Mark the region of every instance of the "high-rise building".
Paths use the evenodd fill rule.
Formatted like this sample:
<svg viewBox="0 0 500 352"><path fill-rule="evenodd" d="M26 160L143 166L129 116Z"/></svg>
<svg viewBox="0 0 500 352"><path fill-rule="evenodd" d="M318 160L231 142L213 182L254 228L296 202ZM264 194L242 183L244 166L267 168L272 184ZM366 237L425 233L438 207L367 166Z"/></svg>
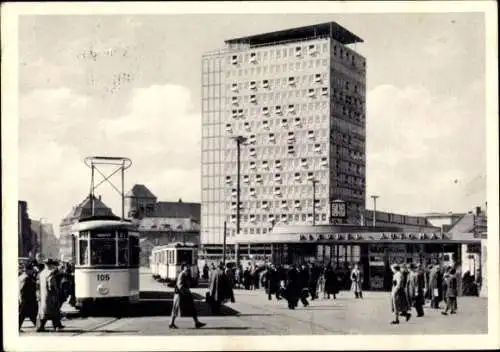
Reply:
<svg viewBox="0 0 500 352"><path fill-rule="evenodd" d="M334 200L345 201L347 212L346 223L358 224L365 209L365 93L366 67L365 58L355 51L354 44L362 42L360 38L335 22L320 24L227 40L223 49L203 54L202 62L202 184L201 241L206 253L220 252L223 241L224 222L227 221L228 239L236 235L237 205L236 196L240 185L240 234L265 236L275 224L328 224L331 220L331 205ZM240 155L240 184L236 183L238 162L236 137L244 137Z"/></svg>

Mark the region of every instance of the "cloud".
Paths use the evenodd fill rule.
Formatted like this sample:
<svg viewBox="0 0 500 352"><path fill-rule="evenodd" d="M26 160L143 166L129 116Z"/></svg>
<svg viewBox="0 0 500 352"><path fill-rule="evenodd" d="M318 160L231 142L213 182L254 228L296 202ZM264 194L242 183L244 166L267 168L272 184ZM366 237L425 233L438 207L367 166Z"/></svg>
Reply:
<svg viewBox="0 0 500 352"><path fill-rule="evenodd" d="M130 94L122 116L104 116L93 99L66 88L44 89L34 90L20 97L19 161L20 183L20 197L27 200L34 217L47 217L56 227L67 212L88 194L90 185L90 172L83 162L85 157L95 155L124 156L132 159L134 165L125 172L126 191L136 183L142 183L150 187L160 200L176 200L181 197L186 201L200 201L200 143L201 127L200 114L192 109L193 102L191 92L183 86L166 84L134 89ZM105 183L96 190L96 194L101 194L105 203L120 214L120 199L118 194ZM118 188L121 180L116 175L110 179ZM100 167L105 176L112 172L113 168ZM100 182L101 176L96 173L96 183Z"/></svg>
<svg viewBox="0 0 500 352"><path fill-rule="evenodd" d="M382 197L378 204L387 210L410 212L465 210L485 201L485 189L480 182L474 180L474 187L468 185L475 179L485 174L485 146L484 117L472 114L469 107L470 101L460 101L452 96L433 96L423 87L410 86L401 88L381 84L367 93L367 195L378 194ZM476 99L477 87L471 87L471 99Z"/></svg>

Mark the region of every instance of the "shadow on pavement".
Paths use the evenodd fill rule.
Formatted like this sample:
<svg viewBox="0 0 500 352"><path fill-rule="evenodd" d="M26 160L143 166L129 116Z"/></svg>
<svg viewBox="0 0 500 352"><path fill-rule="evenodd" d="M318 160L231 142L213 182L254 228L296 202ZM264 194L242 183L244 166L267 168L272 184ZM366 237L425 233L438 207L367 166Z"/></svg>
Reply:
<svg viewBox="0 0 500 352"><path fill-rule="evenodd" d="M170 316L171 314L173 299L173 292L166 292L146 291L140 293L140 302L126 306L112 306L108 304L107 306L96 306L85 312L77 313L76 316L83 317L107 317L126 318L141 317L164 316ZM192 292L197 312L199 317L210 316L237 316L239 312L227 306L222 306L219 314L213 314L201 295Z"/></svg>
<svg viewBox="0 0 500 352"><path fill-rule="evenodd" d="M253 317L266 316L273 316L273 314L238 314L239 317L250 317L255 316Z"/></svg>

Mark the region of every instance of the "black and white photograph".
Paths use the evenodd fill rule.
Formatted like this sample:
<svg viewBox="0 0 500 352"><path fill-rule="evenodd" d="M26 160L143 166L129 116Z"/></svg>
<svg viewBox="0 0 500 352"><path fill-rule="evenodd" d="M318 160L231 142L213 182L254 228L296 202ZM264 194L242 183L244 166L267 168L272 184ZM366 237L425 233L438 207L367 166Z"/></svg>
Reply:
<svg viewBox="0 0 500 352"><path fill-rule="evenodd" d="M494 1L422 2L345 2L65 3L8 3L2 6L2 240L5 349L10 351L187 349L192 350L321 349L498 348L499 273L498 260L498 52L496 7Z"/></svg>

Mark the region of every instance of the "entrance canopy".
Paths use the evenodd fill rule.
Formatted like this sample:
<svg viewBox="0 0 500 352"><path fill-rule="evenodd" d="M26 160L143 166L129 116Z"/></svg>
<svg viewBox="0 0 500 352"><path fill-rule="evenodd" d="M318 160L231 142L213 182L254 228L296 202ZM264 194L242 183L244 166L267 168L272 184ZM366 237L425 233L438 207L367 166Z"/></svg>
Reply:
<svg viewBox="0 0 500 352"><path fill-rule="evenodd" d="M240 235L231 238L228 242L243 244L260 243L264 244L269 243L376 243L455 243L480 243L480 239L474 236L474 233L452 234L437 232L411 232L393 231L393 229L379 228L359 227L356 229L352 226L343 228L340 226L323 226L299 226L281 227L277 228L265 235L260 234L254 235Z"/></svg>

